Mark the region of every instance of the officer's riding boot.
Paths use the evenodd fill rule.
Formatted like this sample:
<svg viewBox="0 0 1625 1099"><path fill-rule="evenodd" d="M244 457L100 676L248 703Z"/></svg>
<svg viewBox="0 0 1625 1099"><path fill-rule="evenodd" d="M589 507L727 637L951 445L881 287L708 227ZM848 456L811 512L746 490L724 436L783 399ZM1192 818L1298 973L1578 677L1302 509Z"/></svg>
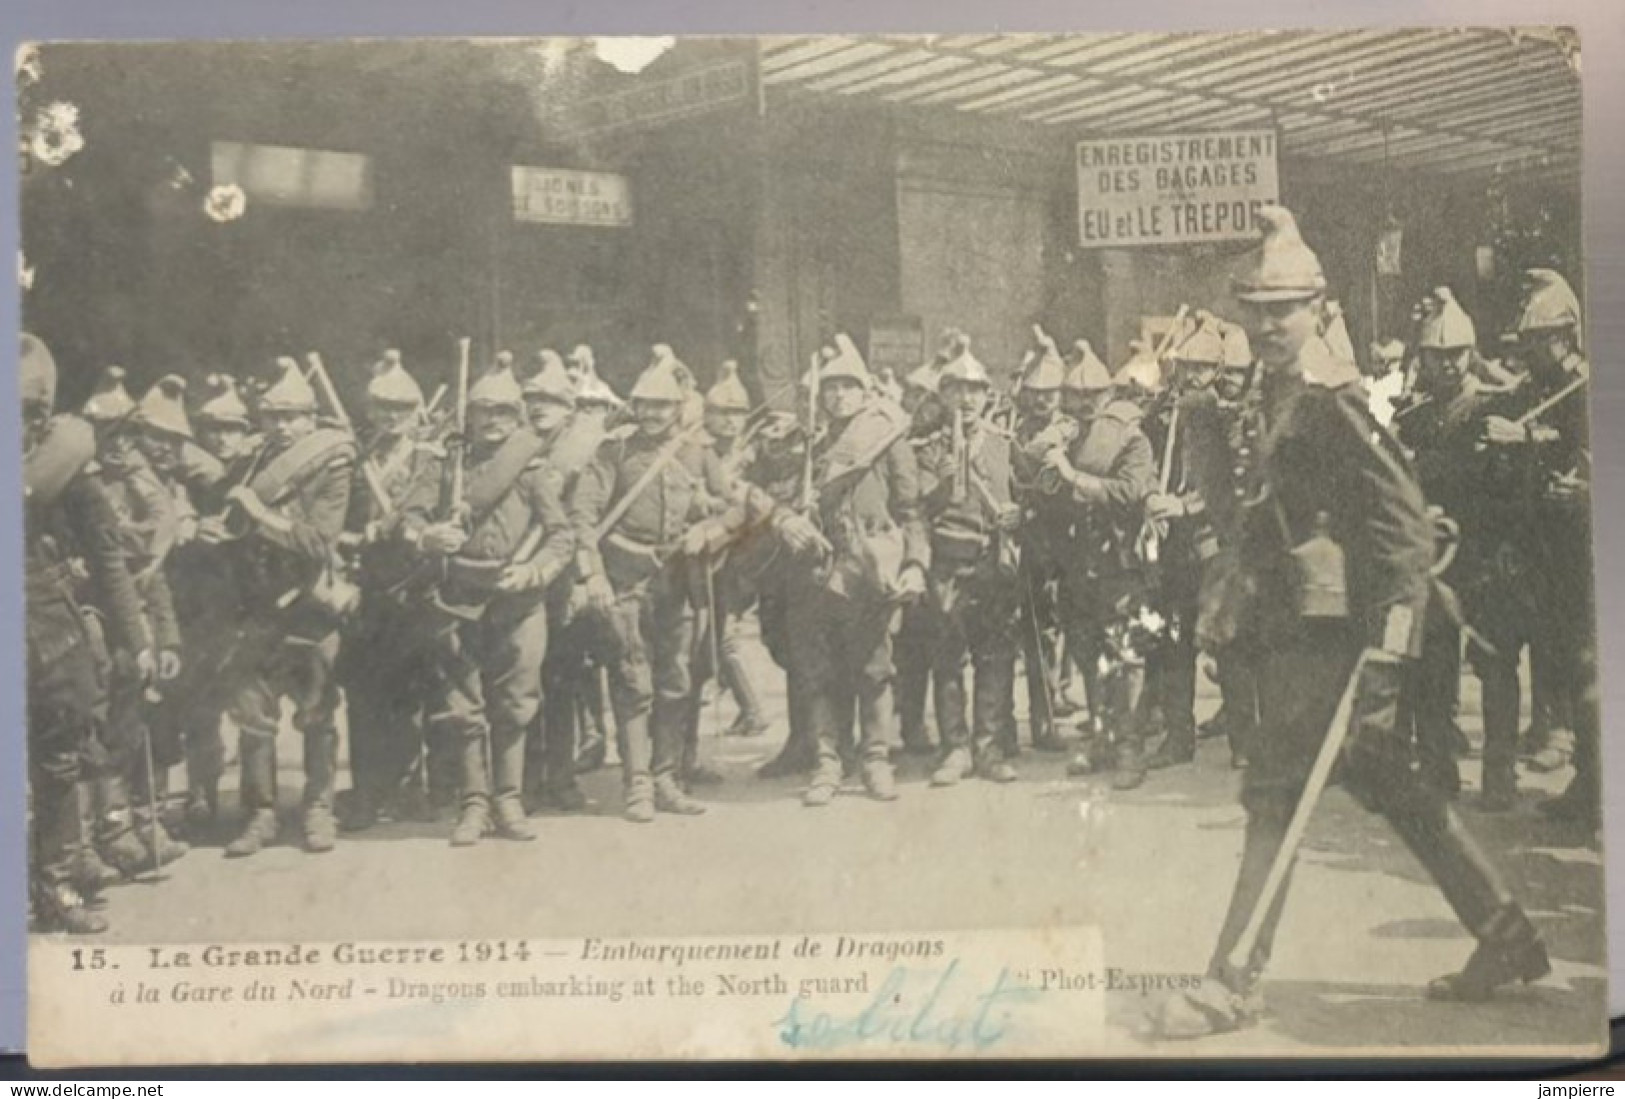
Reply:
<svg viewBox="0 0 1625 1099"><path fill-rule="evenodd" d="M609 738L601 687L598 680L599 670L596 666L587 666L585 673L588 678L576 687L577 693L572 702L576 709L580 740L576 753L576 768L579 773L593 772L604 766L607 758Z"/></svg>
<svg viewBox="0 0 1625 1099"><path fill-rule="evenodd" d="M526 818L521 797L526 739L521 730L492 730L491 737L493 793L491 807L493 828L499 837L517 841L533 841L537 833Z"/></svg>
<svg viewBox="0 0 1625 1099"><path fill-rule="evenodd" d="M488 735L484 727L463 733L460 755L460 770L461 782L459 814L450 838L451 846L471 846L477 844L491 829L490 776L487 758Z"/></svg>
<svg viewBox="0 0 1625 1099"><path fill-rule="evenodd" d="M1431 999L1473 1002L1488 1000L1500 986L1516 982L1530 983L1547 975L1551 968L1544 943L1525 913L1515 902L1499 909L1474 931L1479 944L1460 972L1435 979L1428 985L1427 994Z"/></svg>
<svg viewBox="0 0 1625 1099"><path fill-rule="evenodd" d="M533 779L530 770L532 763L538 761L536 755L527 756L525 780L527 795L537 809L566 813L582 813L590 809L590 803L577 781L574 702L568 687L555 686L555 692L564 696L560 705L555 705L549 698L542 715L540 774Z"/></svg>
<svg viewBox="0 0 1625 1099"><path fill-rule="evenodd" d="M275 753L274 739L270 735L245 733L240 738L239 750L241 771L240 801L247 815L241 833L225 848L225 855L232 858L247 857L256 854L277 836Z"/></svg>
<svg viewBox="0 0 1625 1099"><path fill-rule="evenodd" d="M326 853L335 847L337 827L333 812L333 803L337 777L337 733L333 728L306 731L304 738L305 789L302 801L301 825L305 850L312 853Z"/></svg>
<svg viewBox="0 0 1625 1099"><path fill-rule="evenodd" d="M1484 731L1482 790L1481 808L1486 811L1499 812L1513 809L1517 800L1516 766L1519 689L1517 668L1506 661L1496 660L1492 665L1486 659L1480 674Z"/></svg>
<svg viewBox="0 0 1625 1099"><path fill-rule="evenodd" d="M103 775L94 780L92 789L95 812L92 836L100 858L129 878L158 869L148 845L142 842L136 831L136 821L128 789L122 778L116 775Z"/></svg>
<svg viewBox="0 0 1625 1099"><path fill-rule="evenodd" d="M149 789L143 775L137 777L142 780L135 783L135 793L132 814L137 839L146 849L148 866L160 867L176 861L189 851L189 846L171 836L164 823L163 772L154 770L153 788Z"/></svg>
<svg viewBox="0 0 1625 1099"><path fill-rule="evenodd" d="M1191 1039L1242 1029L1253 1024L1264 1009L1256 986L1271 953L1274 934L1282 913L1291 878L1290 870L1261 926L1257 941L1239 966L1230 957L1262 898L1263 887L1286 832L1287 810L1277 807L1278 811L1263 815L1249 813L1242 859L1228 909L1206 976L1197 988L1176 992L1160 1002L1152 1015L1153 1028L1160 1038Z"/></svg>
<svg viewBox="0 0 1625 1099"><path fill-rule="evenodd" d="M623 818L632 823L649 823L655 819L655 805L650 714L648 710L624 715L617 709L617 719L620 730L620 750L623 771L624 799Z"/></svg>

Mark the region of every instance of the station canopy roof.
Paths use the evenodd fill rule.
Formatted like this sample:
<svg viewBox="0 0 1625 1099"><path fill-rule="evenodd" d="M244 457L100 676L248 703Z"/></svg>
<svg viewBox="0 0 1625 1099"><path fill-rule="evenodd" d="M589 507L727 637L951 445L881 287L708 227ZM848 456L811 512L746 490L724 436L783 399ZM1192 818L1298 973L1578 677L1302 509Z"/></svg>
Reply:
<svg viewBox="0 0 1625 1099"><path fill-rule="evenodd" d="M1579 39L1566 29L1526 28L1512 30L1411 28L1223 33L1006 34L911 37L828 36L768 38L761 41L761 79L768 89L861 98L993 116L1061 129L1076 137L1193 132L1276 127L1283 158L1306 158L1358 170L1387 168L1450 177L1578 174L1582 150Z"/></svg>

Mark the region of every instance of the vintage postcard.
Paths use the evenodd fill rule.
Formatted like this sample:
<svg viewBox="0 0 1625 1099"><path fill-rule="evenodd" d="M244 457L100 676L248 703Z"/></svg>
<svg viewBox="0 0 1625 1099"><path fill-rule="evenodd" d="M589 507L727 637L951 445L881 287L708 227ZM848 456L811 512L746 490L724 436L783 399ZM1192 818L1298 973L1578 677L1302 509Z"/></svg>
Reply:
<svg viewBox="0 0 1625 1099"><path fill-rule="evenodd" d="M1583 1058L1605 1048L1607 1004L1581 175L1580 40L1562 27L1224 33L33 43L15 58L22 203L20 401L25 451L30 851L29 1056L40 1066L322 1061L1361 1057Z"/></svg>

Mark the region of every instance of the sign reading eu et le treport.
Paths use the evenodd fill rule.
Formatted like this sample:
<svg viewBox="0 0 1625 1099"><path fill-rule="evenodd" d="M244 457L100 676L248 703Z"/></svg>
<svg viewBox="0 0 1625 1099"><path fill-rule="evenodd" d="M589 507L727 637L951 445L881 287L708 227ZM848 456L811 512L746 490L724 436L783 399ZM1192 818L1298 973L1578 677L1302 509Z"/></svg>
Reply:
<svg viewBox="0 0 1625 1099"><path fill-rule="evenodd" d="M1274 130L1249 130L1088 140L1077 144L1079 238L1083 247L1125 247L1237 240L1258 236L1255 213L1262 204L1278 201L1277 140Z"/></svg>
<svg viewBox="0 0 1625 1099"><path fill-rule="evenodd" d="M623 227L632 224L632 209L629 183L624 176L607 173L521 166L512 166L513 207L515 220L546 224L609 227Z"/></svg>

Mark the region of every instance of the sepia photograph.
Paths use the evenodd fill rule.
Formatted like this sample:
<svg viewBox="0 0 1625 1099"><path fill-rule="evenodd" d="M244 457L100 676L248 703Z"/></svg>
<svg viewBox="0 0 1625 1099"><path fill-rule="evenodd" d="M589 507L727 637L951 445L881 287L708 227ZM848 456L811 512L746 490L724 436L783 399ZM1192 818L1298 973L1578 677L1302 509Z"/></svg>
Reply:
<svg viewBox="0 0 1625 1099"><path fill-rule="evenodd" d="M1571 28L1532 26L1227 32L35 42L17 52L29 895L29 1058L42 1067L369 1061L1430 1057L1581 1059L1606 1050L1608 1005L1581 170L1581 39Z"/></svg>

